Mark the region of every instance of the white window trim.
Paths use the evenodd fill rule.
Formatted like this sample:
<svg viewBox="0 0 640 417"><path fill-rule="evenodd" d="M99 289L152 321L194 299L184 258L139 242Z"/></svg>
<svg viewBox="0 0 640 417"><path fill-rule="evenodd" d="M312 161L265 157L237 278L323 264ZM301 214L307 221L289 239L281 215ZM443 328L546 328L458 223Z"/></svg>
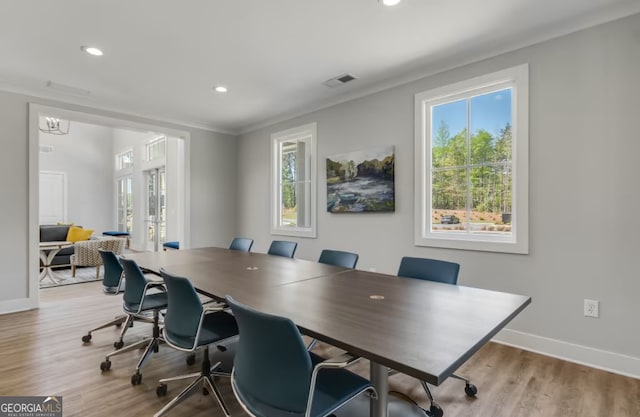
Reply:
<svg viewBox="0 0 640 417"><path fill-rule="evenodd" d="M167 156L167 135L160 135L148 140L144 144L144 156L145 162L149 163L153 163L157 161L165 161ZM150 147L160 142L164 142L164 156L158 158L150 159L149 152Z"/></svg>
<svg viewBox="0 0 640 417"><path fill-rule="evenodd" d="M499 71L424 92L415 94L415 245L422 246L521 254L528 254L529 233L528 208L528 130L528 63ZM488 89L503 82L511 82L515 88L513 95L514 111L512 115L513 127L513 154L512 168L514 189L512 211L512 236L508 238L501 237L439 233L431 233L431 149L428 129L430 113L425 111L431 103L444 98L482 89Z"/></svg>
<svg viewBox="0 0 640 417"><path fill-rule="evenodd" d="M316 238L317 211L316 196L317 170L317 156L316 152L317 126L315 122L309 124L274 133L271 136L271 234L298 237ZM287 227L285 228L280 226L281 188L279 185L281 169L281 162L279 156L279 143L301 136L311 134L310 159L310 217L311 215L310 227Z"/></svg>

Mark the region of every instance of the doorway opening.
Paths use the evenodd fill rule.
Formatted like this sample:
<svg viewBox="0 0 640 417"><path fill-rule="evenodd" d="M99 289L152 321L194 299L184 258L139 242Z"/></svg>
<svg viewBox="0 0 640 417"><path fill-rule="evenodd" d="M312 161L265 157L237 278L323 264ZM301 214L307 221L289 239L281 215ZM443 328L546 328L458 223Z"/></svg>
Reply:
<svg viewBox="0 0 640 417"><path fill-rule="evenodd" d="M189 247L189 222L187 215L190 210L188 163L185 157L188 153L190 137L188 132L121 119L32 104L30 108L30 255L30 293L39 287L37 270L39 266L39 230L41 224L72 223L94 230L94 236L99 236L106 231L129 232L130 250L147 251L159 250L166 239L181 241L181 247ZM40 128L49 124L47 118L59 120L67 127L61 135Z"/></svg>

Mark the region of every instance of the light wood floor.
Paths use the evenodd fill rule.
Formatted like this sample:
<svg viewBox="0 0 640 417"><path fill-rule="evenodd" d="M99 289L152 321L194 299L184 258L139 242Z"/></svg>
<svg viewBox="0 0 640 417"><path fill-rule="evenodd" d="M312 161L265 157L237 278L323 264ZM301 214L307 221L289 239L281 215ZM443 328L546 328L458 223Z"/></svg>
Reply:
<svg viewBox="0 0 640 417"><path fill-rule="evenodd" d="M102 295L99 281L41 290L41 308L37 310L0 316L0 395L63 395L64 417L110 417L151 416L184 386L170 386L168 396L160 400L155 396L157 378L197 371L199 366L186 367L184 354L163 346L143 369L142 385L132 386L129 381L139 353L135 352L113 357L112 370L103 374L98 368L105 354L111 351L118 331L114 328L94 332L92 344L83 345L80 338L90 328L120 313L121 298ZM632 379L493 343L489 343L458 371L471 377L480 390L476 400L464 397L462 382L451 379L433 390L434 395L445 411L445 416L528 417L570 416L591 417L640 417L640 380ZM210 398L195 394L169 414L177 417L224 416ZM426 399L417 382L404 374L391 377L391 389L407 394L426 407ZM245 416L233 397L228 380L219 382L233 416ZM151 331L147 324L136 324L129 332L125 342L140 339ZM368 364L362 360L355 368L366 375ZM320 350L327 354L332 348L320 345Z"/></svg>

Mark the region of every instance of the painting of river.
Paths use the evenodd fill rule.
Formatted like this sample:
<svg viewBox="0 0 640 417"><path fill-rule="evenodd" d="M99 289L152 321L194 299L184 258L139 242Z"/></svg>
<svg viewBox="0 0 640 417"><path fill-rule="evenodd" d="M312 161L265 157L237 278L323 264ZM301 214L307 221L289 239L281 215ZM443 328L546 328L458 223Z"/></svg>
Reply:
<svg viewBox="0 0 640 417"><path fill-rule="evenodd" d="M383 146L360 151L331 156L327 160L327 211L334 213L375 212L391 212L395 211L394 156L394 146Z"/></svg>

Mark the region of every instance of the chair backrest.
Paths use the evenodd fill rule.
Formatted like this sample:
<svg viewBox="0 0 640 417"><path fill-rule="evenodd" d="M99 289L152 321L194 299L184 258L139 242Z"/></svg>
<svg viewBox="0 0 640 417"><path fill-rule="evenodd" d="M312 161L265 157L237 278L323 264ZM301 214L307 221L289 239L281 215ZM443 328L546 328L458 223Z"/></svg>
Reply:
<svg viewBox="0 0 640 417"><path fill-rule="evenodd" d="M108 288L112 288L114 293L120 289L121 281L123 274L123 268L118 260L117 256L114 252L101 249L98 249L104 268L103 287Z"/></svg>
<svg viewBox="0 0 640 417"><path fill-rule="evenodd" d="M100 249L101 249L113 252L117 255L122 254L126 243L126 239L122 238L107 238L105 239L99 239L100 245Z"/></svg>
<svg viewBox="0 0 640 417"><path fill-rule="evenodd" d="M354 269L358 261L359 255L354 253L335 250L324 249L321 253L318 262L348 268Z"/></svg>
<svg viewBox="0 0 640 417"><path fill-rule="evenodd" d="M456 285L459 271L460 265L456 263L440 260L425 258L403 257L397 274L398 276L432 281Z"/></svg>
<svg viewBox="0 0 640 417"><path fill-rule="evenodd" d="M167 308L164 320L164 333L167 338L169 343L187 349L194 349L197 345L197 336L203 309L201 301L192 285L188 279L170 274L163 269L159 269L167 290Z"/></svg>
<svg viewBox="0 0 640 417"><path fill-rule="evenodd" d="M123 269L125 277L125 289L123 297L124 302L132 304L141 303L145 294L145 288L147 283L147 279L135 261L130 259L120 257L119 260Z"/></svg>
<svg viewBox="0 0 640 417"><path fill-rule="evenodd" d="M253 239L239 237L235 237L232 241L228 249L242 251L246 252L250 252L251 248L253 244Z"/></svg>
<svg viewBox="0 0 640 417"><path fill-rule="evenodd" d="M227 296L227 301L237 321L240 334L234 360L234 380L235 388L243 398L256 400L271 407L297 413L303 413L306 408L310 385L312 366L311 359L298 329L290 319L260 312L235 301L231 296ZM245 406L256 415L260 415L251 403L245 402Z"/></svg>
<svg viewBox="0 0 640 417"><path fill-rule="evenodd" d="M273 240L269 248L267 253L271 255L281 256L286 257L293 258L297 247L297 243L290 241L285 241Z"/></svg>

